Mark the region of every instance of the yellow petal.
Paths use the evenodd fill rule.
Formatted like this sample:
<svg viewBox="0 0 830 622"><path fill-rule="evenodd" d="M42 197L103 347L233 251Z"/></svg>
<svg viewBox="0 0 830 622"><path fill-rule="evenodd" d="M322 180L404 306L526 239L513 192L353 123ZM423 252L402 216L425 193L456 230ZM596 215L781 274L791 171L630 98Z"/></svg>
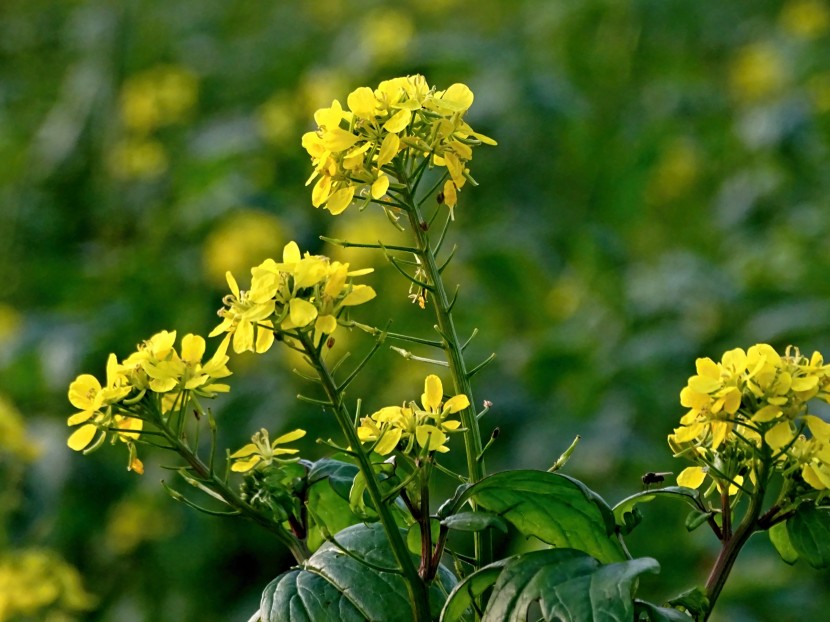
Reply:
<svg viewBox="0 0 830 622"><path fill-rule="evenodd" d="M72 405L81 410L96 410L100 405L101 401L99 396L102 389L99 381L93 376L89 374L81 374L69 385L68 398Z"/></svg>
<svg viewBox="0 0 830 622"><path fill-rule="evenodd" d="M76 451L83 451L91 442L97 432L96 426L90 424L82 426L78 429L67 439L67 446Z"/></svg>
<svg viewBox="0 0 830 622"><path fill-rule="evenodd" d="M276 439L272 443L272 447L279 445L288 443L303 437L306 435L306 431L302 429L297 429L293 431L282 435Z"/></svg>
<svg viewBox="0 0 830 622"><path fill-rule="evenodd" d="M289 316L292 324L296 327L304 327L308 325L316 319L318 312L316 307L311 303L305 300L298 298L292 298L289 303Z"/></svg>
<svg viewBox="0 0 830 622"><path fill-rule="evenodd" d="M790 423L786 421L778 423L764 434L764 439L769 446L776 450L780 449L788 444L792 441L794 434Z"/></svg>
<svg viewBox="0 0 830 622"><path fill-rule="evenodd" d="M354 186L348 186L338 190L331 195L325 205L326 209L333 215L337 215L343 212L351 203L354 196L355 188Z"/></svg>
<svg viewBox="0 0 830 622"><path fill-rule="evenodd" d="M437 427L430 425L421 425L416 428L416 439L419 445L425 448L429 451L434 451L440 448L447 439L446 434Z"/></svg>
<svg viewBox="0 0 830 622"><path fill-rule="evenodd" d="M407 109L402 109L397 112L384 123L383 129L389 132L396 134L403 130L409 123L413 113Z"/></svg>
<svg viewBox="0 0 830 622"><path fill-rule="evenodd" d="M204 338L198 335L188 334L182 339L181 352L181 360L191 363L200 363L204 354L206 345Z"/></svg>
<svg viewBox="0 0 830 622"><path fill-rule="evenodd" d="M93 415L96 411L83 411L73 415L69 417L67 421L67 425L72 426L88 421Z"/></svg>
<svg viewBox="0 0 830 622"><path fill-rule="evenodd" d="M347 104L350 110L357 116L364 119L372 119L375 115L375 111L378 103L376 98L372 89L368 87L360 87L348 95L347 100Z"/></svg>
<svg viewBox="0 0 830 622"><path fill-rule="evenodd" d="M389 133L384 139L379 149L376 163L378 168L382 167L392 161L397 154L400 148L400 139L397 134Z"/></svg>
<svg viewBox="0 0 830 622"><path fill-rule="evenodd" d="M702 484L706 476L706 472L702 467L696 466L686 467L678 476L677 481L678 486L696 489Z"/></svg>
<svg viewBox="0 0 830 622"><path fill-rule="evenodd" d="M451 179L447 179L443 187L443 201L445 205L450 208L454 208L457 204L457 194L456 187L454 183Z"/></svg>
<svg viewBox="0 0 830 622"><path fill-rule="evenodd" d="M390 183L389 177L385 173L380 173L377 179L371 186L371 195L373 199L378 200L382 198L386 193L389 187Z"/></svg>
<svg viewBox="0 0 830 622"><path fill-rule="evenodd" d="M465 395L461 394L452 397L443 405L443 414L450 414L458 412L467 408L470 404L468 397Z"/></svg>
<svg viewBox="0 0 830 622"><path fill-rule="evenodd" d="M283 262L287 264L299 262L301 259L301 255L299 247L295 241L291 241L287 244L286 244L283 250Z"/></svg>
<svg viewBox="0 0 830 622"><path fill-rule="evenodd" d="M246 460L240 460L233 463L230 469L235 472L246 472L252 469L262 458L258 455L254 455Z"/></svg>
<svg viewBox="0 0 830 622"><path fill-rule="evenodd" d="M238 354L247 351L253 350L254 328L250 321L240 321L234 333L233 342L233 350Z"/></svg>
<svg viewBox="0 0 830 622"><path fill-rule="evenodd" d="M256 353L263 353L269 350L273 344L275 339L274 331L260 325L257 329L256 340L254 348ZM262 323L264 323L271 324L271 321Z"/></svg>
<svg viewBox="0 0 830 622"><path fill-rule="evenodd" d="M355 285L352 290L340 303L344 306L353 306L361 304L373 299L376 295L375 291L372 287L365 285Z"/></svg>
<svg viewBox="0 0 830 622"><path fill-rule="evenodd" d="M421 398L424 409L430 412L436 412L440 407L443 397L443 389L441 380L437 375L431 374L425 380L425 389Z"/></svg>
<svg viewBox="0 0 830 622"><path fill-rule="evenodd" d="M385 432L377 444L374 448L375 452L380 455L386 455L392 452L397 446L400 440L403 431L399 428L393 428Z"/></svg>
<svg viewBox="0 0 830 622"><path fill-rule="evenodd" d="M246 457L255 454L257 451L257 447L252 443L250 443L245 445L234 453L230 454L230 458L234 459Z"/></svg>
<svg viewBox="0 0 830 622"><path fill-rule="evenodd" d="M337 319L332 315L324 315L317 318L315 325L315 330L321 333L330 334L336 330L337 326Z"/></svg>

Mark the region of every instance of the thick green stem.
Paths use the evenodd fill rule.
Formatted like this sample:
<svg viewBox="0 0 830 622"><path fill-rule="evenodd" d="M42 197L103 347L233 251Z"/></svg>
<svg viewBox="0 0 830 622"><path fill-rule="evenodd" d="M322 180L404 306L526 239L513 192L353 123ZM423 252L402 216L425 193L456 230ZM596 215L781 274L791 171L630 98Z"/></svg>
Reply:
<svg viewBox="0 0 830 622"><path fill-rule="evenodd" d="M766 488L766 468L762 468L758 476L758 485L750 499L750 504L740 524L733 532L727 528L730 510L728 495L724 495L725 499L723 503L724 523L722 547L708 578L705 588L709 603L707 612L704 620L708 620L741 550L748 540L759 528L758 520L762 510Z"/></svg>
<svg viewBox="0 0 830 622"><path fill-rule="evenodd" d="M482 442L475 410L475 403L470 378L462 352L462 343L458 336L452 313L452 303L442 278L437 259L430 243L427 222L415 197L414 189L409 187L408 177L402 175L407 181L407 191L404 198L410 222L410 229L414 235L417 249L432 292L432 296L438 328L453 380L455 393L467 395L470 403L468 408L460 412L460 417L465 430L464 435L468 476L471 483L475 483L484 477L485 469L482 457ZM475 556L479 567L488 564L492 559L492 544L488 535L481 532L474 533Z"/></svg>
<svg viewBox="0 0 830 622"><path fill-rule="evenodd" d="M342 431L358 462L358 466L363 474L366 482L366 489L372 501L389 540L390 547L404 578L413 608L413 621L418 622L429 622L431 618L429 604L428 586L421 580L412 557L390 510L384 502L383 495L377 480L377 476L367 455L361 448L361 443L354 428L351 415L343 401L343 395L328 368L320 357L309 336L301 334L300 341L318 375L321 384L331 404L331 408Z"/></svg>

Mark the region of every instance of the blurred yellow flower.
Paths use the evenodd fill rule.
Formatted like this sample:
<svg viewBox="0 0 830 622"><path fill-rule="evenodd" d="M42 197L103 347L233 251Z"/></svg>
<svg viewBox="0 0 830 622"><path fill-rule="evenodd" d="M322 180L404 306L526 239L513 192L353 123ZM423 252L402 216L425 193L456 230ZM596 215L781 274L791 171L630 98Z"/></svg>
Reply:
<svg viewBox="0 0 830 622"><path fill-rule="evenodd" d="M38 455L38 447L27 438L23 418L19 412L9 400L0 394L0 455L8 454L20 461L28 462Z"/></svg>
<svg viewBox="0 0 830 622"><path fill-rule="evenodd" d="M257 111L257 128L260 134L268 143L279 146L294 140L297 128L297 108L293 98L277 93L261 105Z"/></svg>
<svg viewBox="0 0 830 622"><path fill-rule="evenodd" d="M360 27L361 33L359 39L362 48L371 59L382 62L394 61L405 53L415 31L414 24L411 17L403 11L392 8L381 8L367 14Z"/></svg>
<svg viewBox="0 0 830 622"><path fill-rule="evenodd" d="M137 74L127 79L122 87L120 98L121 115L125 126L129 131L141 134L147 134L162 126L182 121L194 108L198 95L198 82L194 74L186 68L177 66L158 66Z"/></svg>
<svg viewBox="0 0 830 622"><path fill-rule="evenodd" d="M779 50L772 42L762 41L745 46L738 51L730 66L729 79L733 93L737 99L751 103L777 94L785 85L787 72L784 60Z"/></svg>
<svg viewBox="0 0 830 622"><path fill-rule="evenodd" d="M149 179L160 175L165 172L168 166L168 157L164 147L158 140L147 138L138 138L128 137L119 141L113 146L108 159L110 171L117 178L126 180L141 179Z"/></svg>
<svg viewBox="0 0 830 622"><path fill-rule="evenodd" d="M68 564L54 552L44 549L26 549L7 551L0 555L0 622L19 620L44 620L51 619L74 620L79 615L94 608L96 599L84 589L81 577L76 568Z"/></svg>
<svg viewBox="0 0 830 622"><path fill-rule="evenodd" d="M11 305L0 303L0 344L9 340L18 334L23 324L22 315L14 308Z"/></svg>
<svg viewBox="0 0 830 622"><path fill-rule="evenodd" d="M274 255L281 251L285 243L284 227L278 218L265 212L254 210L239 210L233 212L219 223L206 237L202 250L202 263L206 276L212 284L223 287L226 283L226 272L238 274Z"/></svg>
<svg viewBox="0 0 830 622"><path fill-rule="evenodd" d="M689 139L679 138L671 142L661 154L656 166L653 170L646 189L646 199L653 204L662 204L680 199L690 192L698 178L701 166L701 159L696 147Z"/></svg>
<svg viewBox="0 0 830 622"><path fill-rule="evenodd" d="M815 39L827 33L830 28L830 10L825 2L818 0L792 0L785 4L779 17L779 23L784 30L794 36L805 39Z"/></svg>

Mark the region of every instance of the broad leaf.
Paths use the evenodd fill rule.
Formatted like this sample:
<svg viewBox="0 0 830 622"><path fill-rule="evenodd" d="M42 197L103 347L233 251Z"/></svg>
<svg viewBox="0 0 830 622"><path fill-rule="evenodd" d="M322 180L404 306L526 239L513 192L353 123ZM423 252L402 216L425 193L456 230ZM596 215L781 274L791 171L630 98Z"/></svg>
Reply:
<svg viewBox="0 0 830 622"><path fill-rule="evenodd" d="M830 566L830 512L826 509L820 509L811 503L803 503L798 509L786 522L789 539L795 551L813 567L817 569L823 569Z"/></svg>
<svg viewBox="0 0 830 622"><path fill-rule="evenodd" d="M352 511L348 502L350 489L359 470L356 465L332 459L322 459L313 463L308 473L308 489L306 495L306 500L309 510L309 523L308 546L313 552L326 540L325 533L334 534L352 525L360 523L364 520Z"/></svg>
<svg viewBox="0 0 830 622"><path fill-rule="evenodd" d="M603 562L624 560L626 556L616 536L614 518L610 508L598 495L576 480L558 473L528 470L517 470L498 473L483 479L465 490L457 498L455 511L466 501L471 500L479 507L498 515L510 522L525 536L533 536L550 545L562 548L572 548L584 551Z"/></svg>
<svg viewBox="0 0 830 622"><path fill-rule="evenodd" d="M451 594L442 613L441 622L454 622L460 619L473 602L490 587L492 591L482 618L482 622L523 622L528 619L528 612L535 606L539 607L546 621L581 622L588 620L631 621L634 615L633 590L638 576L645 572L658 572L659 566L654 559L644 558L603 565L596 559L574 549L549 549L517 555L488 566L467 577Z"/></svg>
<svg viewBox="0 0 830 622"><path fill-rule="evenodd" d="M348 551L348 555L332 543L326 543L300 568L293 569L279 576L264 589L261 602L262 622L300 621L305 622L366 621L411 622L411 608L405 583L400 574L382 570L397 568L382 525L376 524L351 526L336 535L337 542ZM442 565L429 591L433 617L437 617L447 593L455 584L455 577Z"/></svg>

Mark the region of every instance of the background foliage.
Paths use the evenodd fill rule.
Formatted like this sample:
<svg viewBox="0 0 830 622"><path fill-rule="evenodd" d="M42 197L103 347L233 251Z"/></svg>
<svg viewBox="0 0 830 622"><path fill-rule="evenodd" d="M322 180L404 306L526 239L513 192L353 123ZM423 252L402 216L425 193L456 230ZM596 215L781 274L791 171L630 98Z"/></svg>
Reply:
<svg viewBox="0 0 830 622"><path fill-rule="evenodd" d="M229 2L8 0L0 5L0 162L0 419L0 620L3 587L22 571L10 560L36 548L65 561L50 564L64 599L28 619L118 621L247 619L257 606L260 591L290 560L257 526L194 515L168 498L158 482L173 478L151 459L143 478L126 472L124 452L107 448L83 459L65 447L66 385L83 370L102 375L107 352L125 353L161 328L206 334L216 323L226 268L238 276L293 238L306 248L378 268L370 281L381 296L362 310L377 325L392 317L400 331L430 331L429 318L407 299L406 286L378 254L325 247L318 234L374 242L386 220L331 216L310 207L307 157L298 144L314 110L353 90L399 74L422 73L440 88L463 81L477 94L469 122L500 145L477 153L473 173L482 186L463 190L457 213L460 254L452 275L462 285L461 327L481 330L473 354L498 353L497 363L477 377L477 395L495 404L484 426L502 428L488 468L548 467L578 432L584 437L567 469L613 502L639 489L643 471L678 470L664 441L682 412L676 398L697 358L760 342L827 351L830 346L830 177L826 174L830 129L830 11L821 0L690 2L679 0L479 0L473 9L462 0ZM235 449L262 425L281 432L300 425L314 430L304 448L311 458L324 453L313 438L336 434L332 423L294 399L302 381L288 372L296 363L285 351L235 358L232 394L214 405L226 445ZM761 537L742 555L713 620L819 619L828 604L827 575L782 564ZM704 532L686 536L681 511L657 501L630 540L633 554L658 557L662 575L643 578L647 598L658 601L704 578L717 544ZM372 408L410 396L426 370L388 351L374 374L352 389ZM369 347L365 337L338 333L337 349Z"/></svg>

